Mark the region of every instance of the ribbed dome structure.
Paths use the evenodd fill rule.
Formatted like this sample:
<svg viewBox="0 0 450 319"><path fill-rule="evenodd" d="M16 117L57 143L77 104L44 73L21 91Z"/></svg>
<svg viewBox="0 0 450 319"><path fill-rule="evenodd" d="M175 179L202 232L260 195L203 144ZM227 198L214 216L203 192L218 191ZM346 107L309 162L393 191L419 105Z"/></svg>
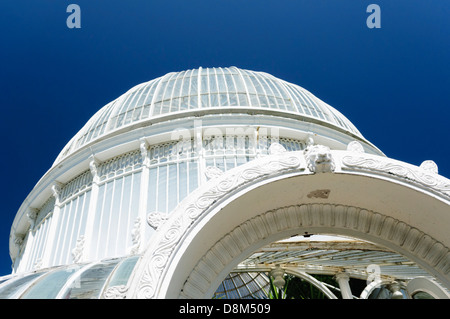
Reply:
<svg viewBox="0 0 450 319"><path fill-rule="evenodd" d="M355 126L337 110L319 99L308 91L296 85L277 78L267 73L240 69L236 67L220 68L201 68L169 73L163 76L136 86L99 110L75 136L66 146L55 161L55 165L70 154L101 137L140 122L151 120L163 120L169 115L178 114L185 117L188 112L205 111L211 112L214 108L223 110L231 107L231 112L243 111L255 113L262 110L271 110L301 116L306 121L313 121L332 126L361 138L362 136Z"/></svg>
<svg viewBox="0 0 450 319"><path fill-rule="evenodd" d="M371 266L380 264L380 274L386 299L401 289L414 296L418 284L438 298L450 296L441 286L425 278L429 273L448 288L448 217L449 181L437 174L437 165L428 159L419 167L389 158L363 137L351 122L339 112L304 89L265 73L230 68L202 68L172 73L136 86L99 110L71 140L24 200L13 221L9 241L12 275L0 277L0 298L224 298L266 298L271 275L280 287L282 274L299 277L315 286L329 298L336 298L332 291L311 274L337 275L343 298L353 298L346 281L350 276L365 280ZM361 295L366 299L376 287L369 283ZM339 241L334 235L353 238ZM311 243L312 236L326 235Z"/></svg>

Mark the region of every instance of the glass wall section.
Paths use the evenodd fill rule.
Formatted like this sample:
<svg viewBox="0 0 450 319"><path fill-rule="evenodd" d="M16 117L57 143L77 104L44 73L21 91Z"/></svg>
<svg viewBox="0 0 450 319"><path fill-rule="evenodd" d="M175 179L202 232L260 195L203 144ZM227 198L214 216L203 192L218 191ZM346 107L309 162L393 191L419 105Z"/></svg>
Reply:
<svg viewBox="0 0 450 319"><path fill-rule="evenodd" d="M76 142L76 147L79 147L85 144L108 131L107 126L111 114L116 107L121 102L121 98L119 98L109 103L104 107L97 112L88 122L83 128L78 135L78 139Z"/></svg>
<svg viewBox="0 0 450 319"><path fill-rule="evenodd" d="M275 142L280 144L288 151L304 150L306 144L302 141L286 138L275 138L268 136L259 136L256 141L253 136L241 135L225 135L223 136L212 136L203 140L204 158L206 168L211 167L217 168L224 172L246 163L260 156L268 155L270 146Z"/></svg>
<svg viewBox="0 0 450 319"><path fill-rule="evenodd" d="M99 299L103 287L109 276L116 266L121 260L119 259L114 259L112 260L102 261L92 266L87 269L75 274L77 277L72 285L65 291L60 291L60 297L64 299Z"/></svg>
<svg viewBox="0 0 450 319"><path fill-rule="evenodd" d="M56 163L72 152L102 135L133 123L166 114L193 109L215 107L246 107L265 108L291 112L328 122L360 135L357 129L341 114L308 91L297 85L284 81L266 73L240 69L235 67L227 68L203 68L169 73L163 76L137 86L127 92L98 111L67 145L58 157Z"/></svg>
<svg viewBox="0 0 450 319"><path fill-rule="evenodd" d="M268 155L269 153L270 146L274 143L278 143L283 146L286 150L287 151L293 151L304 150L306 146L305 142L300 140L280 137L281 138L276 138L268 136L260 136L258 140L258 146L257 144L258 149L257 152L261 155Z"/></svg>
<svg viewBox="0 0 450 319"><path fill-rule="evenodd" d="M55 239L52 250L52 260L51 265L58 265L72 263L73 260L71 252L75 249L78 239L85 235L87 218L88 218L90 198L91 198L92 176L90 171L86 171L64 186L61 191L60 206L60 210L58 220L58 227L56 227Z"/></svg>
<svg viewBox="0 0 450 319"><path fill-rule="evenodd" d="M221 299L267 299L270 291L270 283L269 279L265 273L251 272L234 273L232 272L225 278L219 286L214 294L214 298Z"/></svg>
<svg viewBox="0 0 450 319"><path fill-rule="evenodd" d="M15 278L3 283L0 287L0 299L12 299L16 298L22 294L34 281L36 279L44 274L42 271L38 273L34 273L28 274L22 277Z"/></svg>
<svg viewBox="0 0 450 319"><path fill-rule="evenodd" d="M151 146L149 151L150 163L147 203L147 212L153 212L168 213L183 199L199 185L199 172L198 155L195 151L194 140L190 140L177 142L173 141Z"/></svg>
<svg viewBox="0 0 450 319"><path fill-rule="evenodd" d="M134 151L109 160L98 167L99 179L99 186L97 202L93 227L92 240L90 244L90 254L89 258L93 260L106 257L112 257L126 254L128 249L132 246L132 237L131 235L134 224L139 212L140 190L142 159L140 151Z"/></svg>
<svg viewBox="0 0 450 319"><path fill-rule="evenodd" d="M138 86L131 91L121 102L115 110L111 117L110 122L108 124L110 131L127 124L138 121L144 118L148 118L152 101L153 95L159 82L159 78Z"/></svg>
<svg viewBox="0 0 450 319"><path fill-rule="evenodd" d="M55 299L60 291L66 284L70 277L80 270L80 266L76 265L54 270L44 275L34 282L20 297L22 299Z"/></svg>
<svg viewBox="0 0 450 319"><path fill-rule="evenodd" d="M203 140L205 167L215 167L224 172L238 166L248 162L254 159L256 155L256 149L254 143L254 138L251 136L240 136L228 135L226 136L212 136Z"/></svg>
<svg viewBox="0 0 450 319"><path fill-rule="evenodd" d="M39 268L40 263L42 260L44 249L49 232L55 200L53 196L51 196L38 211L34 224L30 226L30 230L25 239L24 249L18 257L20 259L20 263L14 263L21 265L14 271L20 272L27 271L35 268Z"/></svg>
<svg viewBox="0 0 450 319"><path fill-rule="evenodd" d="M28 241L26 245L27 253L27 260L25 264L21 265L20 271L25 270L23 271L30 270L35 268L39 268L42 261L44 251L49 233L52 217L52 213L54 209L55 199L52 195L46 202L40 210L36 218L34 226L32 230L32 236L29 235L29 241L31 237L32 243ZM26 268L21 268L24 266Z"/></svg>
<svg viewBox="0 0 450 319"><path fill-rule="evenodd" d="M140 256L132 256L122 260L114 270L109 279L103 290L104 291L111 287L118 286L124 286L128 284L129 279Z"/></svg>

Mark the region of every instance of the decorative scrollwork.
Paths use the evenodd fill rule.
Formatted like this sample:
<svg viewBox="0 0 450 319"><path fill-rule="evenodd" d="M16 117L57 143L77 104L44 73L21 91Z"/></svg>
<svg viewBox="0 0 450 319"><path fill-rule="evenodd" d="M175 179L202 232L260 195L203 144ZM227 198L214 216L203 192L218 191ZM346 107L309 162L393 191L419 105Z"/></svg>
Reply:
<svg viewBox="0 0 450 319"><path fill-rule="evenodd" d="M429 172L433 173L438 174L438 168L437 164L433 161L429 160L427 160L423 162L422 163L419 167Z"/></svg>
<svg viewBox="0 0 450 319"><path fill-rule="evenodd" d="M278 143L274 142L270 145L269 150L269 154L272 155L281 154L285 152L286 152L286 150L284 146Z"/></svg>
<svg viewBox="0 0 450 319"><path fill-rule="evenodd" d="M223 175L224 172L222 170L215 166L207 166L205 170L205 176L209 179L213 179L218 177L222 175Z"/></svg>
<svg viewBox="0 0 450 319"><path fill-rule="evenodd" d="M147 215L147 221L150 226L154 229L156 230L157 229L168 219L168 215L164 213L156 212L152 212Z"/></svg>
<svg viewBox="0 0 450 319"><path fill-rule="evenodd" d="M178 206L181 211L177 216L170 224L161 226L161 214L153 214L147 219L150 225L161 230L161 238L156 246L148 255L149 260L146 264L146 267L140 280L137 294L138 298L153 298L157 291L160 279L170 257L173 251L186 231L200 216L206 212L211 205L236 189L242 186L268 176L289 170L303 170L302 163L302 153L298 152L288 152L277 155L274 155L258 159L256 163L241 166L211 181L214 185L207 185L211 188L186 206Z"/></svg>
<svg viewBox="0 0 450 319"><path fill-rule="evenodd" d="M139 217L137 217L134 224L133 228L131 232L132 242L133 244L130 251L131 254L137 254L139 251L140 246L141 242L141 218Z"/></svg>
<svg viewBox="0 0 450 319"><path fill-rule="evenodd" d="M124 285L119 285L121 286L117 286L109 287L103 294L103 298L108 299L124 299L126 298L126 294L128 290L128 287Z"/></svg>
<svg viewBox="0 0 450 319"><path fill-rule="evenodd" d="M85 241L85 237L86 236L82 235L77 239L76 246L72 251L73 262L76 263L80 262L82 258L84 247Z"/></svg>
<svg viewBox="0 0 450 319"><path fill-rule="evenodd" d="M411 165L404 164L401 162L383 158L368 157L362 156L344 156L341 163L348 167L375 172L379 172L396 176L419 184L427 188L438 192L450 197L450 181L447 179L436 174L433 170L428 170L423 167L418 168Z"/></svg>
<svg viewBox="0 0 450 319"><path fill-rule="evenodd" d="M351 141L347 146L347 151L355 152L360 153L364 153L364 149L362 145L359 142L355 141Z"/></svg>
<svg viewBox="0 0 450 319"><path fill-rule="evenodd" d="M305 155L307 163L308 169L312 172L316 173L320 173L333 172L335 169L335 164L329 147L321 145L313 145L306 150Z"/></svg>

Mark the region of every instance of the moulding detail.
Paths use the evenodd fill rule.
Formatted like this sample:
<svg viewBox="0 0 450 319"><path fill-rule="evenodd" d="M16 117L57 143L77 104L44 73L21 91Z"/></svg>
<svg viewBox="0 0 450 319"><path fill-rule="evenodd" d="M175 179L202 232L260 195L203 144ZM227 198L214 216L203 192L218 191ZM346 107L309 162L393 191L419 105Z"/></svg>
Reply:
<svg viewBox="0 0 450 319"><path fill-rule="evenodd" d="M205 170L205 175L207 179L213 179L218 177L224 174L224 171L223 171L219 168L215 166L207 166Z"/></svg>
<svg viewBox="0 0 450 319"><path fill-rule="evenodd" d="M98 166L99 168L100 162L93 156L91 156L90 159L89 163L89 167L93 180L94 183L98 183L99 181Z"/></svg>
<svg viewBox="0 0 450 319"><path fill-rule="evenodd" d="M342 157L343 169L352 169L363 170L371 172L375 172L393 175L400 178L417 183L427 188L431 189L444 195L450 198L450 180L435 173L432 163L428 162L419 167L404 164L404 163L387 158L379 157L372 157L357 155L347 155Z"/></svg>
<svg viewBox="0 0 450 319"><path fill-rule="evenodd" d="M30 230L32 231L34 229L36 220L39 212L39 210L35 208L30 207L27 214L28 220L30 224Z"/></svg>
<svg viewBox="0 0 450 319"><path fill-rule="evenodd" d="M161 283L161 278L174 249L181 240L186 231L201 215L207 211L209 207L227 195L246 184L252 183L262 178L288 171L304 170L304 160L301 152L292 152L279 156L275 155L261 158L255 161L250 165L243 165L232 170L222 176L207 183L202 188L195 191L198 196L191 194L190 197L195 199L184 206L178 206L179 214L172 213L173 218L170 223L167 222L162 226L148 220L150 225L160 231L156 247L147 249L146 255L145 268L142 275L139 280L137 291L137 298L144 299L155 298ZM153 214L152 217L161 217Z"/></svg>
<svg viewBox="0 0 450 319"><path fill-rule="evenodd" d="M320 145L314 145L309 147L305 151L305 156L308 168L311 172L315 173L319 173L334 172L335 168L335 164L330 148L326 146Z"/></svg>
<svg viewBox="0 0 450 319"><path fill-rule="evenodd" d="M311 145L304 151L288 152L262 157L226 172L220 176L208 181L182 201L169 216L156 213L149 214L147 218L149 225L157 230L147 248L140 262L139 270L128 293L129 298L157 298L162 293L160 289L169 268L170 261L193 226L214 207L240 190L268 178L294 173L307 175L322 172L333 172L337 171L341 174L348 172L358 174L365 171L397 181L407 179L418 181L429 188L439 191L449 197L450 184L447 179L418 167L388 158L363 153L355 143L350 151L332 151L320 145ZM306 225L322 225L321 222L329 222L328 226L352 229L365 233L371 232L375 237L379 237L407 250L420 261L427 264L445 277L450 271L448 248L420 231L390 217L356 208L337 208L333 211L332 206L310 207L318 213L309 213L301 218ZM241 231L241 240L250 237L260 238L275 233L276 228L284 224L294 226L299 214L291 214L292 222L282 218L274 222L273 214L266 214L267 221L257 219L248 222L260 224L252 226L256 233ZM311 193L311 197L326 196L326 192ZM229 249L238 249L240 239L236 237L235 246L229 246ZM222 256L215 256L220 259L226 258Z"/></svg>
<svg viewBox="0 0 450 319"><path fill-rule="evenodd" d="M270 156L271 155L281 154L287 151L286 150L281 144L274 142L270 145L268 152L269 151Z"/></svg>
<svg viewBox="0 0 450 319"><path fill-rule="evenodd" d="M142 138L139 140L140 144L140 151L142 159L142 163L143 165L148 167L150 163L150 160L148 152L149 148L149 144L147 140L144 138Z"/></svg>
<svg viewBox="0 0 450 319"><path fill-rule="evenodd" d="M279 208L257 216L248 220L235 228L212 246L199 261L188 277L180 293L180 298L206 298L212 282L221 276L224 269L247 248L268 237L279 232L306 227L334 227L342 229L349 229L369 234L391 242L414 255L419 256L430 265L442 273L448 273L450 266L447 261L450 257L449 249L421 231L391 217L382 215L378 213L355 207L330 204L306 204Z"/></svg>
<svg viewBox="0 0 450 319"><path fill-rule="evenodd" d="M430 160L425 160L427 161L422 162L420 166L420 168L425 170L431 173L438 174L438 167L436 163L434 161Z"/></svg>
<svg viewBox="0 0 450 319"><path fill-rule="evenodd" d="M362 144L357 141L353 141L349 143L348 143L347 147L347 151L359 153L364 153L364 149L362 145Z"/></svg>
<svg viewBox="0 0 450 319"><path fill-rule="evenodd" d="M122 285L118 285L120 286L115 286L107 288L103 294L103 298L106 299L126 299L126 294L128 291L128 286Z"/></svg>
<svg viewBox="0 0 450 319"><path fill-rule="evenodd" d="M150 226L154 229L156 230L162 225L163 225L168 218L168 216L166 213L156 212L152 212L147 215L147 221Z"/></svg>
<svg viewBox="0 0 450 319"><path fill-rule="evenodd" d="M84 248L85 240L85 236L81 234L77 240L75 248L72 250L72 254L73 262L76 263L80 262L82 258Z"/></svg>
<svg viewBox="0 0 450 319"><path fill-rule="evenodd" d="M130 250L130 253L132 254L136 254L140 251L139 250L141 243L141 218L139 217L138 216L135 220L131 233L132 241L132 246Z"/></svg>
<svg viewBox="0 0 450 319"><path fill-rule="evenodd" d="M55 181L51 187L52 193L55 198L56 202L56 203L54 204L59 203L60 199L61 192L63 187L65 185L59 182Z"/></svg>

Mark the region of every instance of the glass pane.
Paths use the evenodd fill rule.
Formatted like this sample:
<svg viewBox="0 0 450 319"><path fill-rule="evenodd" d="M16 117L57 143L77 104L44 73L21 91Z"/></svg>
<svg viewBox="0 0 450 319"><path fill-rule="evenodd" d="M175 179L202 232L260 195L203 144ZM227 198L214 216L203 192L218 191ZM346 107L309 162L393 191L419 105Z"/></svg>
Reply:
<svg viewBox="0 0 450 319"><path fill-rule="evenodd" d="M24 295L21 296L21 299L54 299L66 283L69 277L75 273L80 267L77 266L72 267L54 271L44 276L40 279L27 290Z"/></svg>
<svg viewBox="0 0 450 319"><path fill-rule="evenodd" d="M120 260L121 259L114 259L97 264L83 272L81 275L74 283L64 294L63 299L95 299L99 298L102 289L106 280Z"/></svg>
<svg viewBox="0 0 450 319"><path fill-rule="evenodd" d="M111 278L108 284L108 287L126 285L131 274L139 258L139 256L135 256L127 259L122 262L118 266L111 277Z"/></svg>
<svg viewBox="0 0 450 319"><path fill-rule="evenodd" d="M177 184L178 180L177 171L177 165L175 164L170 164L169 166L168 189L168 212L171 212L174 207L178 204L178 189Z"/></svg>
<svg viewBox="0 0 450 319"><path fill-rule="evenodd" d="M162 212L167 212L166 208L167 184L167 166L160 166L159 168L158 189L158 202L157 211Z"/></svg>
<svg viewBox="0 0 450 319"><path fill-rule="evenodd" d="M413 295L413 299L435 299L435 298L426 292L425 292L421 291L423 292L418 292Z"/></svg>
<svg viewBox="0 0 450 319"><path fill-rule="evenodd" d="M24 289L27 288L30 283L37 278L43 274L44 273L34 273L25 276L16 280L12 279L11 282L7 282L4 286L0 288L0 299L7 299L21 294Z"/></svg>

